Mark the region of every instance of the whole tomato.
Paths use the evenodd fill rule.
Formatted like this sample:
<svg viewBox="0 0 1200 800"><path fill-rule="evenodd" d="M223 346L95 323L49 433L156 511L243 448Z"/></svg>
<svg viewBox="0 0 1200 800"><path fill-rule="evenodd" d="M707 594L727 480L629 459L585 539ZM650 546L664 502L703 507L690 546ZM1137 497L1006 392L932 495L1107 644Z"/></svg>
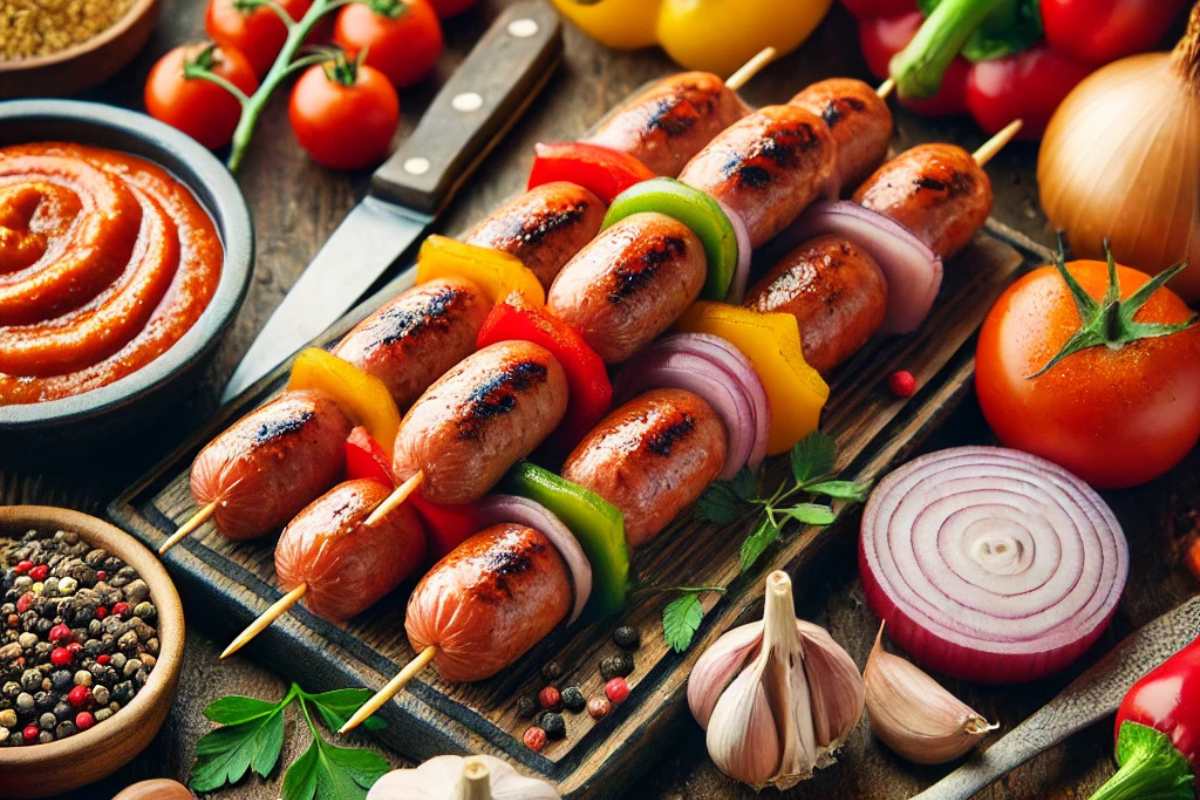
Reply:
<svg viewBox="0 0 1200 800"><path fill-rule="evenodd" d="M283 22L271 8L262 5L248 12L237 9L236 0L210 0L206 10L205 24L208 34L214 41L237 49L244 54L258 76L262 76L269 70L287 39L287 29ZM278 0L278 4L294 20L299 20L308 10L314 0Z"/></svg>
<svg viewBox="0 0 1200 800"><path fill-rule="evenodd" d="M431 0L433 6L437 14L440 18L445 19L459 14L464 12L475 5L476 0Z"/></svg>
<svg viewBox="0 0 1200 800"><path fill-rule="evenodd" d="M386 156L399 120L400 107L396 92L384 74L366 64L358 64L340 55L335 60L308 68L297 82L291 95L289 117L293 131L302 148L318 163L334 169L358 169L378 163Z"/></svg>
<svg viewBox="0 0 1200 800"><path fill-rule="evenodd" d="M353 57L365 51L365 63L383 73L398 87L411 86L427 76L436 63L443 49L443 37L438 17L428 0L374 0L369 3L355 3L347 6L338 14L333 36L335 43Z"/></svg>
<svg viewBox="0 0 1200 800"><path fill-rule="evenodd" d="M1187 4L1187 0L1041 0L1040 7L1047 42L1054 49L1088 64L1101 65L1121 57L1154 48L1161 41L1172 21Z"/></svg>
<svg viewBox="0 0 1200 800"><path fill-rule="evenodd" d="M1190 309L1170 289L1157 288L1139 308L1127 300L1150 280L1145 273L1119 265L1116 269L1122 303L1106 310L1102 301L1109 284L1106 263L1081 259L1064 266L1093 301L1087 312L1092 346L1077 349L1046 368L1083 326L1077 301L1057 267L1035 269L1011 285L993 306L982 328L977 348L976 390L984 415L999 440L1005 445L1046 457L1101 488L1128 487L1158 477L1180 461L1200 438L1200 328L1194 326L1160 337L1136 326L1141 323L1183 325L1193 318ZM1132 326L1123 321L1122 313L1133 320Z"/></svg>
<svg viewBox="0 0 1200 800"><path fill-rule="evenodd" d="M881 79L889 76L889 64L893 56L905 47L922 25L924 18L919 11L912 11L898 16L866 18L859 21L859 36L861 48L870 70ZM939 91L932 97L920 99L901 99L902 104L925 116L946 116L966 113L966 87L970 64L960 56L953 60L945 73Z"/></svg>
<svg viewBox="0 0 1200 800"><path fill-rule="evenodd" d="M1089 67L1049 48L1044 43L1002 58L978 62L971 66L966 87L966 105L978 124L988 133L995 133L1019 116L1024 122L1019 137L1029 139L1040 139L1054 111L1071 90L1090 73Z"/></svg>
<svg viewBox="0 0 1200 800"><path fill-rule="evenodd" d="M202 43L177 47L163 56L151 69L144 91L144 102L150 115L182 131L210 149L216 149L229 143L238 124L242 109L240 102L224 88L205 79L185 76L185 67L190 64L203 68L228 81L249 96L257 89L257 80L253 70L244 56L234 49Z"/></svg>

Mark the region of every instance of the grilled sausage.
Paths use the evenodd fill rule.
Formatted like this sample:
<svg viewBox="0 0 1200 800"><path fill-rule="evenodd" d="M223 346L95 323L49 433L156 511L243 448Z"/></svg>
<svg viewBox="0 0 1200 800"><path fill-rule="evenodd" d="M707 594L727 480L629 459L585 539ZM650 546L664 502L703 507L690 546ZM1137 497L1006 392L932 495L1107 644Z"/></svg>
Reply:
<svg viewBox="0 0 1200 800"><path fill-rule="evenodd" d="M805 360L820 373L825 374L862 347L881 326L885 317L888 297L886 280L875 260L857 245L833 234L818 237L791 250L749 291L745 305L761 312L784 312L794 315L798 321Z"/></svg>
<svg viewBox="0 0 1200 800"><path fill-rule="evenodd" d="M666 330L684 310L696 300L706 281L706 262L703 246L687 225L659 213L642 213L629 216L605 230L564 267L548 292L547 309L580 332L591 347L609 364L625 360Z"/></svg>
<svg viewBox="0 0 1200 800"><path fill-rule="evenodd" d="M750 112L736 93L726 87L718 76L705 72L684 72L655 81L620 105L600 122L596 130L586 141L632 154L657 175L677 176L686 162L724 129Z"/></svg>
<svg viewBox="0 0 1200 800"><path fill-rule="evenodd" d="M249 413L213 440L197 456L192 466L190 484L194 499L201 506L217 501L214 518L218 530L230 539L247 539L266 534L282 526L308 503L336 481L344 466L343 444L353 425L330 397L312 390L288 391L267 404Z"/></svg>
<svg viewBox="0 0 1200 800"><path fill-rule="evenodd" d="M368 516L389 494L390 488L377 480L350 480L339 484L304 508L285 528L275 547L275 569L282 587L289 591L302 583L308 587L303 601L316 615L333 620L346 620L362 612L409 577L424 560L426 549L425 535L416 513L407 505L401 505L373 525L363 525Z"/></svg>
<svg viewBox="0 0 1200 800"><path fill-rule="evenodd" d="M407 408L422 392L448 369L474 351L477 335L491 307L490 300L473 284L458 277L434 280L407 290L364 319L343 337L332 353L350 362L383 381L399 408Z"/></svg>
<svg viewBox="0 0 1200 800"><path fill-rule="evenodd" d="M845 78L832 78L812 84L793 97L788 103L805 109L822 118L828 126L836 143L837 160L836 181L841 191L851 190L884 161L893 129L893 119L887 103L877 95L872 87L860 80Z"/></svg>
<svg viewBox="0 0 1200 800"><path fill-rule="evenodd" d="M747 227L752 246L757 248L785 228L815 199L835 194L836 144L830 129L821 118L798 106L767 106L736 122L715 138L682 169L680 180L715 197L741 216Z"/></svg>
<svg viewBox="0 0 1200 800"><path fill-rule="evenodd" d="M572 604L572 589L566 566L553 544L538 530L514 523L503 523L487 528L468 539L435 565L418 584L408 602L405 624L408 640L416 653L431 645L439 648L433 661L442 679L449 681L475 681L487 678L509 665L552 631L566 616Z"/></svg>
<svg viewBox="0 0 1200 800"><path fill-rule="evenodd" d="M393 467L398 480L404 480L423 470L422 496L434 502L458 504L480 500L515 462L531 453L557 426L565 414L568 390L562 367L546 348L525 341L502 341L481 349L452 368L418 399L403 419L395 443Z"/></svg>
<svg viewBox="0 0 1200 800"><path fill-rule="evenodd" d="M726 459L727 432L709 404L697 395L680 389L657 389L645 393L617 408L598 424L567 458L561 476L593 491L616 506L624 515L626 537L631 547L639 547L655 537L679 512L698 498L719 473Z"/></svg>
<svg viewBox="0 0 1200 800"><path fill-rule="evenodd" d="M588 189L569 182L552 182L534 188L513 198L487 216L466 234L465 242L499 250L513 255L533 271L544 287L548 287L565 264L583 247L599 233L606 209L604 203Z"/></svg>
<svg viewBox="0 0 1200 800"><path fill-rule="evenodd" d="M992 189L986 172L976 164L970 153L955 145L938 143L917 145L885 163L856 191L854 200L864 206L892 218L908 228L936 253L944 258L954 255L970 241L989 216L993 201Z"/></svg>

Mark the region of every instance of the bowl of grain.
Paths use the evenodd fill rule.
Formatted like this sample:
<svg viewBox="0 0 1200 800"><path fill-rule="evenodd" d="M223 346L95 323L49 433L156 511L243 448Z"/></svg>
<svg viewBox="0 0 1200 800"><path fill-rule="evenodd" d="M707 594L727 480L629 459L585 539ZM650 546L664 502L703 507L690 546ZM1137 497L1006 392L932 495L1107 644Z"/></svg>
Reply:
<svg viewBox="0 0 1200 800"><path fill-rule="evenodd" d="M24 96L59 96L73 94L106 81L133 59L146 43L158 18L159 0L0 0L0 99Z"/></svg>

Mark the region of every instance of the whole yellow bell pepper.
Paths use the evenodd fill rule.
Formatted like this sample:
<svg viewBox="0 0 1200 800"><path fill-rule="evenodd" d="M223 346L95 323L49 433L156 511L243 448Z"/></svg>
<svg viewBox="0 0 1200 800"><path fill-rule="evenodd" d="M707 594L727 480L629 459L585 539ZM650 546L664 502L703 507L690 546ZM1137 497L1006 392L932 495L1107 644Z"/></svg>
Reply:
<svg viewBox="0 0 1200 800"><path fill-rule="evenodd" d="M833 0L652 0L552 0L560 12L586 33L609 47L630 49L658 44L678 63L689 69L705 70L727 77L765 46L773 46L783 55L803 43L828 12Z"/></svg>

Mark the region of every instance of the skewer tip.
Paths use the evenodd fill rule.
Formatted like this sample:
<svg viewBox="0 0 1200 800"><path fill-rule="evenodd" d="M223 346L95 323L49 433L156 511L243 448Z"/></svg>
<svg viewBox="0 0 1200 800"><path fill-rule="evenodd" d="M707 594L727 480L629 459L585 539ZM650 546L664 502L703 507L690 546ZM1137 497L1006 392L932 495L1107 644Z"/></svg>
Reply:
<svg viewBox="0 0 1200 800"><path fill-rule="evenodd" d="M167 539L161 544L157 551L160 557L202 525L214 514L219 500L214 500L197 511Z"/></svg>
<svg viewBox="0 0 1200 800"><path fill-rule="evenodd" d="M306 583L302 583L289 591L273 604L257 618L232 641L218 657L222 660L236 653L287 611L301 600L307 591L308 587Z"/></svg>
<svg viewBox="0 0 1200 800"><path fill-rule="evenodd" d="M776 58L778 52L774 46L766 46L733 73L729 77L725 82L726 87L735 92L739 90L764 68L768 64Z"/></svg>
<svg viewBox="0 0 1200 800"><path fill-rule="evenodd" d="M365 521L365 525L370 526L375 524L405 502L411 494L417 490L424 482L425 476L424 471L420 470L394 489L371 513Z"/></svg>
<svg viewBox="0 0 1200 800"><path fill-rule="evenodd" d="M896 86L896 82L893 78L889 77L876 89L876 95L882 99L886 99L894 90Z"/></svg>
<svg viewBox="0 0 1200 800"><path fill-rule="evenodd" d="M1018 117L995 134L975 151L973 158L980 167L984 166L1014 138L1023 126L1023 120Z"/></svg>
<svg viewBox="0 0 1200 800"><path fill-rule="evenodd" d="M438 652L437 646L431 644L423 650L383 687L362 705L338 731L339 734L345 734L355 729L375 713L398 693L431 662Z"/></svg>

